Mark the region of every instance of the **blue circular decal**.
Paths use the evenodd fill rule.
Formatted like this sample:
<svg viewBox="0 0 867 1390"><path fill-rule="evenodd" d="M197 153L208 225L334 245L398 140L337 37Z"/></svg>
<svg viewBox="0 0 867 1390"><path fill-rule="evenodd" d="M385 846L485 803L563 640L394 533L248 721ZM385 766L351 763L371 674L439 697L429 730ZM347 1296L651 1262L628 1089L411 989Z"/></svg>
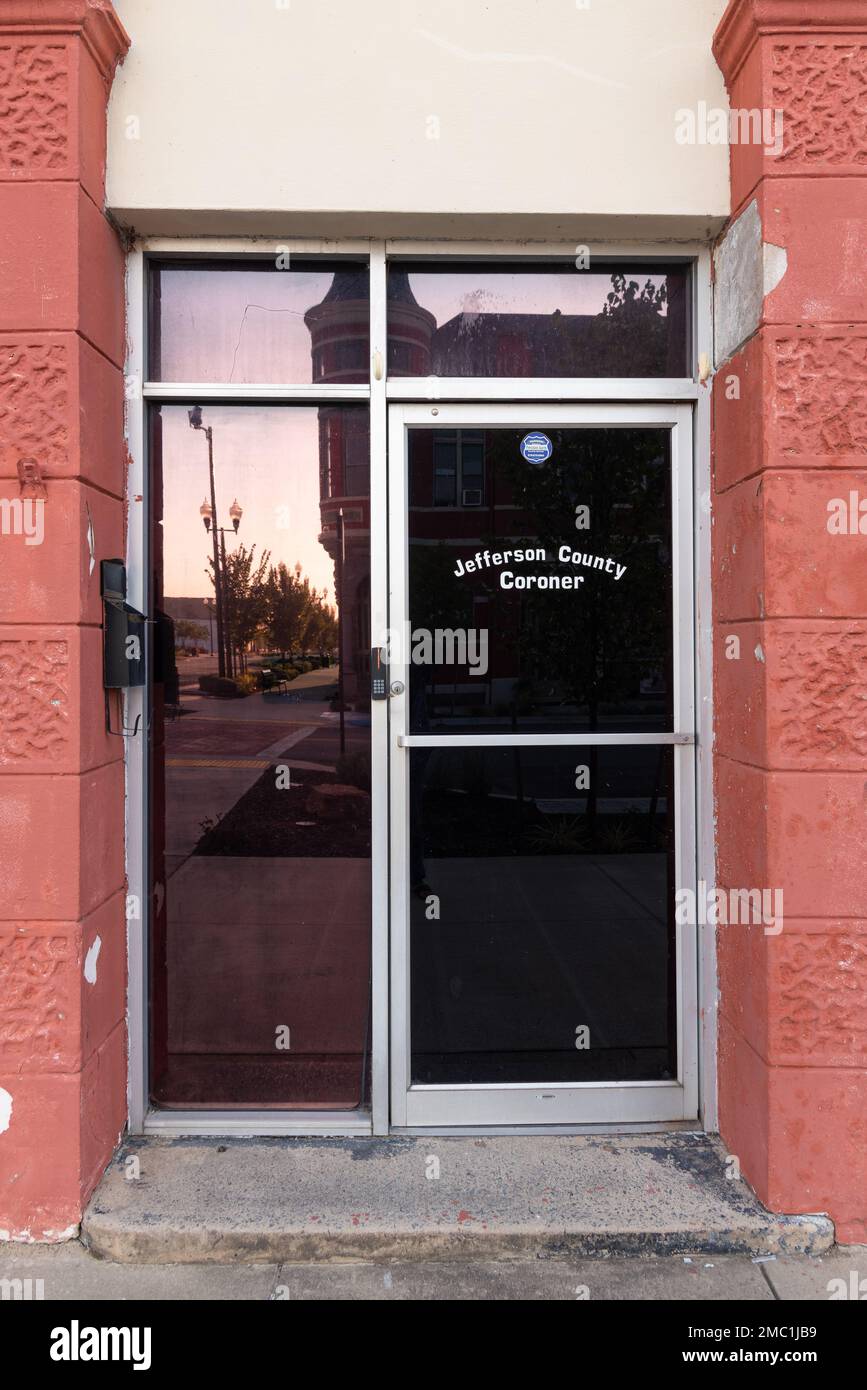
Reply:
<svg viewBox="0 0 867 1390"><path fill-rule="evenodd" d="M553 447L551 441L547 435L541 432L533 432L525 435L520 444L520 451L524 459L528 462L535 465L542 464L550 458L553 452Z"/></svg>

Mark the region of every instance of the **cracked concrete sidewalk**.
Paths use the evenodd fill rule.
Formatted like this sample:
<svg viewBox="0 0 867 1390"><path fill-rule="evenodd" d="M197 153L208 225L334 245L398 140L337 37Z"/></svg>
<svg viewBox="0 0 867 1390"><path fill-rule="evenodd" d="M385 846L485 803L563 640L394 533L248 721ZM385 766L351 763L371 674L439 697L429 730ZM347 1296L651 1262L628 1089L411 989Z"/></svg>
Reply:
<svg viewBox="0 0 867 1390"><path fill-rule="evenodd" d="M0 1280L41 1280L44 1301L388 1301L758 1301L829 1301L831 1280L842 1280L851 1289L853 1270L859 1279L867 1275L867 1247L836 1248L820 1256L752 1257L748 1255L536 1259L282 1264L238 1261L230 1264L124 1264L96 1259L78 1241L52 1246L0 1244Z"/></svg>

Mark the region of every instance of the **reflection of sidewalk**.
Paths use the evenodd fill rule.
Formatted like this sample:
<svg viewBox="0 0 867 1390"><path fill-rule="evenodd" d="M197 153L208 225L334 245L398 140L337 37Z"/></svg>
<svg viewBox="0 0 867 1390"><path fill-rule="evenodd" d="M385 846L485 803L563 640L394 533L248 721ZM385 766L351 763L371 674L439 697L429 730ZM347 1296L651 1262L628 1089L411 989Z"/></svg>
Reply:
<svg viewBox="0 0 867 1390"><path fill-rule="evenodd" d="M180 867L172 880L169 898L168 959L169 1001L169 1052L275 1055L276 1028L289 1028L292 1054L361 1054L366 1036L370 941L370 862L363 859L339 859L339 874L330 859L236 858L193 856Z"/></svg>
<svg viewBox="0 0 867 1390"><path fill-rule="evenodd" d="M419 1051L435 1051L444 1042L456 1053L496 1049L519 1051L526 1046L528 1018L535 1018L535 1044L555 1050L563 1038L574 1037L576 1024L588 1025L596 1047L664 1049L669 932L665 914L667 862L665 854L427 858L426 881L440 900L442 914L434 929L425 919L423 901L413 901L414 986L418 1003L413 1033Z"/></svg>
<svg viewBox="0 0 867 1390"><path fill-rule="evenodd" d="M200 755L195 752L170 752L166 758L166 879L172 878L186 857L191 854L204 832L203 822L214 822L229 811L257 780L273 758L299 744L315 730L315 725L286 731L274 743L256 750L260 756ZM259 733L256 742L266 735Z"/></svg>
<svg viewBox="0 0 867 1390"><path fill-rule="evenodd" d="M228 812L253 785L269 763L285 762L291 769L333 772L340 753L336 715L319 701L280 707L263 702L260 695L237 701L223 701L197 696L183 697L184 717L165 724L166 766L166 877L170 879L204 834L203 822L213 822ZM347 751L368 752L369 714L347 716ZM287 755L302 742L306 744L301 758L295 760ZM330 672L308 672L309 677L329 676Z"/></svg>
<svg viewBox="0 0 867 1390"><path fill-rule="evenodd" d="M229 724L241 725L252 722L261 722L296 725L318 721L329 709L329 701L317 699L305 699L302 704L277 698L267 698L261 693L237 699L227 699L195 693L182 692L181 705L183 713L179 722L184 726L193 718L205 718ZM171 728L175 721L169 721L167 728Z"/></svg>

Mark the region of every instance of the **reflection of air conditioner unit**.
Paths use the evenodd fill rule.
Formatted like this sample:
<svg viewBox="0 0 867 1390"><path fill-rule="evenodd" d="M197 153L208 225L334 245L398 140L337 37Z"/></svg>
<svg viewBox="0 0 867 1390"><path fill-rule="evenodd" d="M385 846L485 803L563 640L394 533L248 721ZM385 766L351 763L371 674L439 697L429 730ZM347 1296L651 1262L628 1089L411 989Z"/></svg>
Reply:
<svg viewBox="0 0 867 1390"><path fill-rule="evenodd" d="M464 488L462 491L462 505L465 507L482 506L482 490L474 488Z"/></svg>

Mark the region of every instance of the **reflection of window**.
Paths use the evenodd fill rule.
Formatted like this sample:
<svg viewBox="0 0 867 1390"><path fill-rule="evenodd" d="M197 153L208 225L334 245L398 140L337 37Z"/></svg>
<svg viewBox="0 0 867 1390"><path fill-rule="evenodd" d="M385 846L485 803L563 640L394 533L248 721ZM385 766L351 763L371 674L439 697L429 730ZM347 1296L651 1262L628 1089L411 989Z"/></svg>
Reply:
<svg viewBox="0 0 867 1390"><path fill-rule="evenodd" d="M336 411L320 412L320 495L322 499L337 497L361 497L369 495L369 436L366 413L339 406Z"/></svg>
<svg viewBox="0 0 867 1390"><path fill-rule="evenodd" d="M332 494L332 488L331 484L332 474L333 424L333 420L325 416L320 411L319 424L320 487L320 499L330 498Z"/></svg>
<svg viewBox="0 0 867 1390"><path fill-rule="evenodd" d="M314 377L319 378L348 371L359 372L366 369L367 361L367 344L365 340L331 341L314 350L313 356L314 364Z"/></svg>
<svg viewBox="0 0 867 1390"><path fill-rule="evenodd" d="M350 429L345 437L344 456L344 492L347 497L367 495L369 490L369 458L368 439L365 431Z"/></svg>
<svg viewBox="0 0 867 1390"><path fill-rule="evenodd" d="M437 434L434 441L434 457L433 502L435 506L463 507L481 506L484 501L484 436L482 432L458 431Z"/></svg>
<svg viewBox="0 0 867 1390"><path fill-rule="evenodd" d="M430 371L429 359L426 355L423 347L409 342L403 342L393 338L389 341L388 352L388 369L390 374L422 376L428 375Z"/></svg>
<svg viewBox="0 0 867 1390"><path fill-rule="evenodd" d="M594 268L583 270L557 259L546 262L395 261L388 267L388 375L396 376L555 378L594 377L680 377L692 375L689 361L690 283L684 263L641 262L604 265L594 258Z"/></svg>
<svg viewBox="0 0 867 1390"><path fill-rule="evenodd" d="M150 379L173 382L313 384L331 379L361 383L369 380L368 349L369 274L366 261L331 261L318 257L292 256L292 266L278 269L274 256L215 261L188 259L149 263L150 315L149 353Z"/></svg>

